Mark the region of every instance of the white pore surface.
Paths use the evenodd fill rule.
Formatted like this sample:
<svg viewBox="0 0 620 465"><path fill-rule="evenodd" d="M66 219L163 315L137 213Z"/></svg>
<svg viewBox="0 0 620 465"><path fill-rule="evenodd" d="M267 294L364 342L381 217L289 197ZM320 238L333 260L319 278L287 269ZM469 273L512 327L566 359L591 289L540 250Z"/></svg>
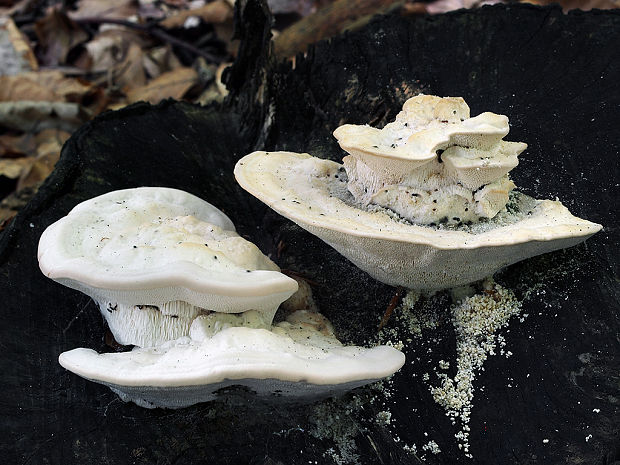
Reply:
<svg viewBox="0 0 620 465"><path fill-rule="evenodd" d="M238 314L234 313L212 312L192 305L182 301L172 301L157 307L148 305L126 306L119 303L100 301L99 306L102 314L105 318L112 333L119 344L143 347L152 347L190 334L190 329L197 330L197 321L205 321L211 323L214 331L239 319L243 322L232 326L270 327L277 308L277 301L272 310L252 310ZM264 322L263 326L257 325L256 321Z"/></svg>
<svg viewBox="0 0 620 465"><path fill-rule="evenodd" d="M278 267L253 244L238 236L230 219L215 207L193 195L176 189L144 187L111 192L79 204L65 217L48 227L41 237L38 255L41 269L46 276L86 293L99 302L120 303L125 306L144 305L159 306L172 301L183 301L204 309L225 312L240 312L248 309L273 310L297 289L297 282L280 273Z"/></svg>
<svg viewBox="0 0 620 465"><path fill-rule="evenodd" d="M344 170L340 164L303 154L287 152L254 152L241 159L235 168L236 179L242 187L278 212L324 240L359 267L380 281L413 289L441 289L465 284L487 277L502 267L532 256L577 244L601 229L600 225L575 217L559 201L528 201L533 207L513 222L491 224L477 233L460 230L445 230L410 224L395 219L383 211L370 211L353 206L342 200Z"/></svg>
<svg viewBox="0 0 620 465"><path fill-rule="evenodd" d="M343 159L348 176L348 188L360 205L374 204L392 209L411 222L425 224L443 219L448 222L474 221L495 216L508 203L508 195L514 186L507 176L508 172L518 164L517 155L526 148L527 144L503 141L509 130L508 117L487 112L470 119L469 108L462 98L442 97L419 95L408 100L394 121L380 130L369 126L343 125L335 130L334 134L342 148L350 154Z"/></svg>
<svg viewBox="0 0 620 465"><path fill-rule="evenodd" d="M192 337L186 337L149 349L137 349L124 353L98 354L92 350L81 348L60 354L59 361L63 367L89 380L108 385L124 399L133 401L143 406L176 408L212 399L216 390L228 385L242 385L263 394L278 391L282 395L298 396L330 394L342 389L349 389L391 375L404 364L404 355L393 347L382 346L369 349L358 347L344 347L334 336L329 323L319 314L301 311L291 315L287 320L274 326L272 330L251 328L246 325L265 325L258 314L243 316L221 315L214 318L226 317L216 330L207 319L197 318L191 330ZM235 322L246 327L234 327Z"/></svg>

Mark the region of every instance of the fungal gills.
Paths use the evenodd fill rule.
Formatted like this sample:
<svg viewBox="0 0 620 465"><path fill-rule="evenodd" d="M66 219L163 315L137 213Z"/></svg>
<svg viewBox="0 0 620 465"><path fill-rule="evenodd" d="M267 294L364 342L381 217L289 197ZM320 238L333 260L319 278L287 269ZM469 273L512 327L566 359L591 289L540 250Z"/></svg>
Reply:
<svg viewBox="0 0 620 465"><path fill-rule="evenodd" d="M149 347L157 345L171 339L175 339L189 334L189 329L193 320L204 310L182 301L176 301L157 306L151 305L124 305L117 302L113 303L104 301L99 303L100 310L117 342L123 345L134 345L142 347Z"/></svg>
<svg viewBox="0 0 620 465"><path fill-rule="evenodd" d="M133 345L143 348L155 347L179 338L188 337L195 341L206 341L224 329L240 327L268 330L279 336L290 338L304 345L310 345L327 349L342 345L336 338L331 324L322 314L306 308L316 308L309 290L302 287L303 300L294 295L290 297L289 309L297 303L296 307L285 320L272 325L275 310L271 312L252 310L236 313L224 313L211 311L180 301L169 302L161 306L145 305L124 306L118 303L102 302L100 308L117 343L124 345Z"/></svg>
<svg viewBox="0 0 620 465"><path fill-rule="evenodd" d="M507 173L518 164L517 156L528 146L523 143L508 142L501 139L509 132L508 117L487 112L470 119L469 108L462 98L442 98L433 96L419 95L408 100L394 122L388 124L381 130L367 126L345 125L333 131L340 145L349 155L344 157L343 162L348 178L348 188L361 208L376 205L393 210L405 219L416 224L473 222L494 217L509 202L509 194L515 186Z"/></svg>

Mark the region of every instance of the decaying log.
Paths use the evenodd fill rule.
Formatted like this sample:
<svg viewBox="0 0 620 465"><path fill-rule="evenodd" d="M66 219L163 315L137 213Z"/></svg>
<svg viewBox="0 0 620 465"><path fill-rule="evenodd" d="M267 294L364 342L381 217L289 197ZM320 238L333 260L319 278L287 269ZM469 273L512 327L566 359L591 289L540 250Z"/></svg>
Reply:
<svg viewBox="0 0 620 465"><path fill-rule="evenodd" d="M383 16L359 30L314 46L294 65L276 62L268 53L269 18L263 5L248 0L236 14L243 40L238 60L227 76L231 95L224 106L201 107L169 101L156 106L140 104L100 116L77 131L65 146L56 170L28 205L0 235L0 339L2 347L0 421L3 428L0 450L5 463L161 463L331 464L344 457L366 464L416 464L424 454L427 464L535 464L580 463L610 465L617 461L619 402L618 248L620 229L617 215L620 87L619 49L620 15L612 12L562 13L560 9L523 6L497 6L433 17ZM232 392L217 401L175 411L147 410L122 402L106 388L67 373L56 363L59 352L81 346L105 352L105 329L97 308L87 297L48 280L38 270L35 247L43 230L82 200L115 189L145 185L175 186L207 199L231 217L241 233L276 258L280 267L300 272L316 283L314 297L343 340L359 343L376 340L377 325L395 289L372 280L324 243L272 212L237 186L231 172L237 159L255 148L297 150L337 160L342 156L330 132L344 122L381 125L393 118L405 99L419 92L465 96L474 114L488 110L511 116L510 140L529 142L529 149L514 172L514 180L526 193L545 198L560 197L575 214L603 224L606 229L579 247L542 256L508 267L495 278L518 295L529 318L514 321L504 336L512 357L492 356L477 379L469 449L474 458L467 460L454 439L457 430L434 401L424 380L442 360L454 360L454 332L449 321L449 295L441 292L423 303L439 316L437 327L403 341L408 363L383 390L362 388L357 394L308 406L258 402L250 393ZM433 439L442 451L436 455L422 448ZM396 313L385 327L399 329Z"/></svg>

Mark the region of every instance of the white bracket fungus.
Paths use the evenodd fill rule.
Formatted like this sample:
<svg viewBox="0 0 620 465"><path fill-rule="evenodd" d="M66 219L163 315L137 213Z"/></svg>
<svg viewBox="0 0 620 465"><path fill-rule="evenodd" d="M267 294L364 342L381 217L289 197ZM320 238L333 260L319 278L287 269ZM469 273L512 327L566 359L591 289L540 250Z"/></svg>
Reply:
<svg viewBox="0 0 620 465"><path fill-rule="evenodd" d="M395 122L383 129L346 125L334 131L342 147L351 154L344 159L344 165L305 154L286 152L255 152L242 158L235 167L235 177L243 188L281 214L322 239L370 275L384 283L414 289L434 290L464 285L490 276L500 268L532 256L575 245L601 230L600 225L573 216L559 201L537 200L512 190L513 185L506 173L517 164L516 156L526 145L501 141L508 131L507 117L487 113L468 119L469 109L462 99L419 96L409 100ZM467 221L469 211L489 219L479 222ZM439 164L437 150L444 150ZM406 142L396 145L399 138Z"/></svg>
<svg viewBox="0 0 620 465"><path fill-rule="evenodd" d="M146 407L183 407L214 398L216 390L240 383L260 393L280 393L297 397L326 395L359 386L392 374L404 364L404 354L390 347L361 348L341 346L326 319L315 312L295 311L285 321L272 326L273 317L279 305L298 289L297 282L279 272L279 268L252 244L236 234L232 222L220 211L203 200L179 190L163 188L138 188L112 192L81 203L45 231L39 243L39 264L48 277L91 296L97 302L117 342L139 346L129 353L100 354L88 349L75 349L60 355L59 360L63 367L90 380L107 385L124 399ZM312 302L306 288L302 301Z"/></svg>
<svg viewBox="0 0 620 465"><path fill-rule="evenodd" d="M61 354L59 360L62 366L83 377L108 386L124 400L149 408L155 407L178 408L214 399L218 390L233 385L242 385L259 394L271 394L312 400L354 388L391 375L404 364L404 354L386 345L368 349L357 347L344 347L326 327L323 317L315 313L299 311L289 316L286 321L276 324L271 330L242 327L226 327L204 338L181 338L154 348L136 349L130 352L98 354L94 350L79 348ZM192 335L204 332L204 328L192 328ZM204 325L205 321L195 320L193 325Z"/></svg>
<svg viewBox="0 0 620 465"><path fill-rule="evenodd" d="M487 112L470 119L469 108L462 98L443 98L426 95L419 95L408 100L394 122L388 124L381 130L369 126L343 125L335 130L334 134L342 148L350 154L342 160L348 176L348 188L362 208L372 204L391 209L407 220L417 224L474 222L482 218L493 218L509 201L508 193L515 187L507 173L518 164L517 156L528 146L523 143L508 142L501 140L509 132L508 117Z"/></svg>
<svg viewBox="0 0 620 465"><path fill-rule="evenodd" d="M151 346L186 335L193 320L199 315L211 312L237 313L251 309L264 312L270 322L279 305L297 290L297 282L279 272L279 268L253 244L237 235L229 218L212 205L188 193L174 189L143 187L112 192L86 201L77 206L66 216L47 228L39 242L39 265L45 275L67 286L84 292L95 300L118 342L125 345Z"/></svg>

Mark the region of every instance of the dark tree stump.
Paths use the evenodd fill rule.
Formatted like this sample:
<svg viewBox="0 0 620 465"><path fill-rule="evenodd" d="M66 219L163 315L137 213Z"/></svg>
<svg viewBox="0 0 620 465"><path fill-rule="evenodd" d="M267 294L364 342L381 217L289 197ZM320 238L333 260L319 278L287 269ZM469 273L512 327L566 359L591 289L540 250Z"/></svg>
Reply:
<svg viewBox="0 0 620 465"><path fill-rule="evenodd" d="M620 16L617 12L563 13L558 9L523 6L497 6L439 16L408 19L395 16L381 17L361 30L316 46L290 70L289 64L273 64L264 45L269 19L260 5L249 1L238 14L245 40L240 59L229 73L233 99L226 106L202 108L168 101L156 107L141 104L101 116L78 131L66 145L56 170L32 201L0 236L2 370L0 415L3 434L0 449L4 462L29 464L188 463L334 463L329 448L342 455L354 440L362 464L418 463L424 453L427 463L534 464L581 463L610 465L619 459L620 390L618 249L620 230L616 212L619 195ZM524 301L525 323L513 322L505 335L512 358L490 357L476 383L470 442L474 460L466 459L454 441L455 430L420 379L441 359L454 361L454 337L449 322L406 345L407 364L393 379L390 399L370 387L339 400L304 406L259 402L250 394L233 392L217 401L176 411L148 410L120 402L110 390L67 373L57 364L58 353L79 346L105 351L103 322L94 304L85 296L44 279L37 266L36 249L41 231L81 201L114 189L148 185L178 187L211 201L230 216L241 231L284 267L300 271L319 283L315 291L320 308L334 323L342 338L356 343L371 340L394 289L374 281L320 241L274 213L240 189L231 175L236 159L257 147L306 151L322 157L342 158L330 131L344 122L382 124L394 118L404 99L420 92L464 96L475 114L488 110L509 115L513 129L507 139L530 144L513 176L521 189L540 198L559 197L575 214L603 224L606 229L581 246L528 260L498 273L497 280L523 296L534 287L540 290ZM447 313L447 294L439 294L427 303ZM432 438L443 451L435 456L420 449ZM381 410L392 411L392 425L374 421ZM406 452L402 445L417 444L418 456ZM339 419L320 413L332 409Z"/></svg>

